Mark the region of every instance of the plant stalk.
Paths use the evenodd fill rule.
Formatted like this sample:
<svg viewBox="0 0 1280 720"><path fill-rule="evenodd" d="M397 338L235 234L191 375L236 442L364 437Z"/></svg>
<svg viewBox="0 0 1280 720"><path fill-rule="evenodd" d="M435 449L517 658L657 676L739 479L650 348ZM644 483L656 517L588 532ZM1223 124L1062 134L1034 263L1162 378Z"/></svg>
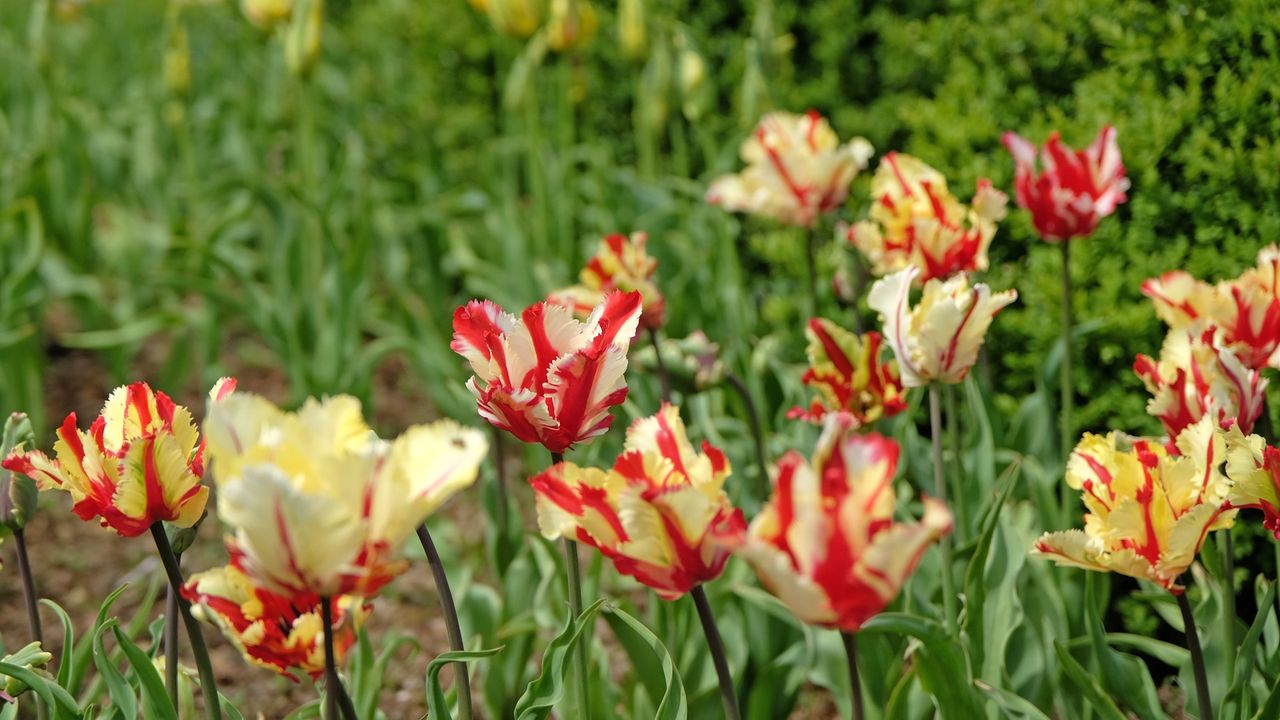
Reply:
<svg viewBox="0 0 1280 720"><path fill-rule="evenodd" d="M946 503L947 495L943 461L942 418L939 385L933 382L929 387L929 397L932 455L933 455L935 494L938 499ZM944 611L946 626L949 632L955 633L956 615L956 600L952 570L951 543L950 536L945 536L940 539L939 545L942 561L942 569L941 573Z"/></svg>
<svg viewBox="0 0 1280 720"><path fill-rule="evenodd" d="M28 618L29 627L33 640L43 643L42 627L38 607L37 592L31 567L23 528L13 529L18 566L21 579Z"/></svg>
<svg viewBox="0 0 1280 720"><path fill-rule="evenodd" d="M576 542L566 537L563 541L568 583L567 592L571 613L574 618L580 617L583 610L583 599L581 583L581 573ZM589 695L587 655L587 643L584 638L575 649L573 660L574 683L578 706L578 717L589 720L591 716ZM563 463L563 453L552 452L553 465Z"/></svg>
<svg viewBox="0 0 1280 720"><path fill-rule="evenodd" d="M179 666L178 633L178 595L172 586L168 586L166 594L165 619L163 642L165 661L165 675L166 689L174 707L178 708L178 670ZM180 565L181 555L175 555Z"/></svg>
<svg viewBox="0 0 1280 720"><path fill-rule="evenodd" d="M730 372L725 375L725 380L738 394L745 407L749 429L752 434L759 474L757 496L761 500L767 498L770 490L770 482L762 429L757 409L750 392L744 381L736 374Z"/></svg>
<svg viewBox="0 0 1280 720"><path fill-rule="evenodd" d="M1059 243L1061 252L1061 283L1062 287L1061 332L1063 350L1060 367L1060 451L1065 464L1073 448L1073 432L1072 419L1074 398L1071 383L1072 371L1071 367L1072 323L1072 284L1070 272L1070 242L1065 239ZM1073 505L1071 495L1072 489L1064 482L1059 485L1060 497L1060 509L1064 512Z"/></svg>
<svg viewBox="0 0 1280 720"><path fill-rule="evenodd" d="M189 601L181 597L180 592L183 582L177 558L166 536L162 522L157 522L151 525L151 532L167 576L170 588L177 594L178 611L186 627L188 638L196 663L207 717L211 720L221 720L222 716L216 682L207 648L200 625L191 614Z"/></svg>
<svg viewBox="0 0 1280 720"><path fill-rule="evenodd" d="M809 228L806 234L806 254L807 288L809 303L809 317L816 317L818 313L817 258L816 236L817 230L815 222L815 227Z"/></svg>
<svg viewBox="0 0 1280 720"><path fill-rule="evenodd" d="M944 406L946 421L946 432L948 448L952 458L953 478L952 483L956 485L955 492L951 494L957 498L953 510L956 514L957 538L961 543L969 537L969 516L964 491L966 476L961 450L959 426L960 417L957 407L955 386L947 385L944 389Z"/></svg>
<svg viewBox="0 0 1280 720"><path fill-rule="evenodd" d="M650 327L649 332L650 339L655 355L655 365L660 385L661 398L664 403L671 403L671 388L669 375L664 361L657 330Z"/></svg>
<svg viewBox="0 0 1280 720"><path fill-rule="evenodd" d="M346 720L359 720L353 705L343 686L336 665L336 656L333 632L332 601L328 596L321 596L320 601L322 622L324 633L326 691L325 696L325 720L337 720L339 711Z"/></svg>
<svg viewBox="0 0 1280 720"><path fill-rule="evenodd" d="M700 584L690 591L697 610L718 677L720 691L724 707L726 720L740 720L737 698L722 639L703 588Z"/></svg>
<svg viewBox="0 0 1280 720"><path fill-rule="evenodd" d="M441 605L451 649L455 651L463 651L465 647L455 603L451 591L442 561L425 524L418 526L417 534L427 556L433 575ZM468 670L465 662L456 662L454 666L457 690L459 716L464 720L471 720L472 714L471 695Z"/></svg>
<svg viewBox="0 0 1280 720"><path fill-rule="evenodd" d="M1227 648L1232 649L1237 648L1236 627L1236 594L1234 581L1235 569L1233 540L1230 527L1217 532L1221 542L1222 553L1224 607L1223 617L1224 625L1223 630ZM1224 655L1224 669L1227 680L1226 687L1230 687L1235 678L1234 653L1229 650Z"/></svg>
<svg viewBox="0 0 1280 720"><path fill-rule="evenodd" d="M503 433L495 426L489 425L491 430L495 472L495 483L497 506L496 511L497 515L496 519L503 537L507 533L508 525L509 500L506 483L505 472L505 462L503 442Z"/></svg>
<svg viewBox="0 0 1280 720"><path fill-rule="evenodd" d="M848 664L849 678L851 686L851 720L864 720L865 714L864 704L860 682L856 653L856 635L852 632L841 632Z"/></svg>
<svg viewBox="0 0 1280 720"><path fill-rule="evenodd" d="M1187 644L1191 657L1196 686L1197 696L1201 716L1199 720L1212 720L1213 716L1204 659L1196 628L1195 621L1191 607L1184 592L1176 595L1177 600L1184 622Z"/></svg>

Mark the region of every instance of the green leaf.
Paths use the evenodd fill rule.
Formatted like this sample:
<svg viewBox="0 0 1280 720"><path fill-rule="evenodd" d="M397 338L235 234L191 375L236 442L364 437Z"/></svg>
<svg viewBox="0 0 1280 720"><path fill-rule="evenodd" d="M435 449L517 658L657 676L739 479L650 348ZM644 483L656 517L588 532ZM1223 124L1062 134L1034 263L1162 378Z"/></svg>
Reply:
<svg viewBox="0 0 1280 720"><path fill-rule="evenodd" d="M46 707L55 708L55 719L62 720L66 718L77 718L81 715L81 711L73 697L61 687L47 677L28 668L0 661L0 675L9 676L25 684L43 700Z"/></svg>
<svg viewBox="0 0 1280 720"><path fill-rule="evenodd" d="M978 541L965 573L965 599L966 603L963 630L971 639L970 646L975 664L982 666L985 644L984 609L987 595L988 585L985 572L1001 510L1004 506L1019 476L1020 464L1014 463L1007 468L994 503L983 519ZM1004 573L999 589L1016 592L1012 584L1016 579L1016 573L1013 578Z"/></svg>
<svg viewBox="0 0 1280 720"><path fill-rule="evenodd" d="M955 638L949 636L944 628L936 621L904 613L889 612L875 616L863 626L859 633L883 633L908 635L921 641L912 647L911 653L918 671L918 679L931 696L940 716L945 720L952 718L962 720L984 716L984 698L978 693L963 649Z"/></svg>
<svg viewBox="0 0 1280 720"><path fill-rule="evenodd" d="M432 660L427 669L427 693L428 717L435 718L447 718L451 717L445 693L440 684L439 674L445 665L454 662L467 662L492 656L502 651L503 645L495 648L471 651L451 651L440 654Z"/></svg>
<svg viewBox="0 0 1280 720"><path fill-rule="evenodd" d="M1049 720L1048 716L1027 699L1005 689L991 686L979 680L976 685L984 692L1000 707L1003 712L1001 716L1005 718L1027 720Z"/></svg>
<svg viewBox="0 0 1280 720"><path fill-rule="evenodd" d="M177 713L169 697L164 683L150 657L145 653L122 632L119 627L112 627L113 632L128 661L139 681L142 693L144 715L147 719L158 718L165 720L177 720Z"/></svg>
<svg viewBox="0 0 1280 720"><path fill-rule="evenodd" d="M94 663L107 687L113 709L112 717L120 717L124 720L131 720L138 716L137 697L132 688L121 672L116 667L104 646L103 636L118 625L113 619L99 626L92 639L92 649Z"/></svg>
<svg viewBox="0 0 1280 720"><path fill-rule="evenodd" d="M56 679L59 685L67 687L72 671L72 660L75 650L75 645L73 624L65 610L53 600L41 598L40 603L54 611L58 617L63 629L63 642Z"/></svg>
<svg viewBox="0 0 1280 720"><path fill-rule="evenodd" d="M609 608L605 614L605 619L631 660L633 668L651 700L657 705L653 720L685 720L688 715L686 692L680 675L666 647L651 631L635 618L618 608Z"/></svg>
<svg viewBox="0 0 1280 720"><path fill-rule="evenodd" d="M1084 618L1091 642L1092 652L1099 669L1103 686L1115 697L1121 698L1124 705L1146 720L1162 720L1165 715L1145 663L1133 656L1117 652L1107 643L1099 615L1103 606L1098 590L1099 583L1109 581L1110 577L1089 571L1085 576L1085 607Z"/></svg>
<svg viewBox="0 0 1280 720"><path fill-rule="evenodd" d="M1093 676L1075 660L1065 646L1055 642L1055 647L1058 659L1069 680L1085 695L1094 710L1105 720L1128 720L1115 703Z"/></svg>
<svg viewBox="0 0 1280 720"><path fill-rule="evenodd" d="M1240 644L1235 663L1235 674L1231 685L1221 702L1218 716L1223 718L1230 717L1226 709L1233 704L1238 706L1256 666L1256 653L1258 644L1276 596L1276 582L1269 582L1263 599L1258 604L1259 610Z"/></svg>
<svg viewBox="0 0 1280 720"><path fill-rule="evenodd" d="M545 720L564 694L566 667L571 653L581 635L594 620L606 601L603 597L584 610L580 616L571 619L564 629L548 646L544 652L542 662L542 670L539 676L530 682L525 692L517 702L515 709L516 720Z"/></svg>
<svg viewBox="0 0 1280 720"><path fill-rule="evenodd" d="M69 681L65 685L66 689L73 694L78 693L88 667L92 661L93 643L80 645L76 650L73 657ZM106 621L107 614L112 606L129 586L127 583L115 589L104 599L99 608L93 627L95 633L101 628Z"/></svg>

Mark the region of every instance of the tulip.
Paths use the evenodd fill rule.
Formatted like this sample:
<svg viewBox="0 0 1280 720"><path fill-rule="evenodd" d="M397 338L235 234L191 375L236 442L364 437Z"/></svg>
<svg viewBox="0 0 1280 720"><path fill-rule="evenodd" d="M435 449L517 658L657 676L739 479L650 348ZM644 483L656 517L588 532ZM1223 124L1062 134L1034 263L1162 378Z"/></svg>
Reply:
<svg viewBox="0 0 1280 720"><path fill-rule="evenodd" d="M196 574L184 586L181 594L195 605L197 616L216 625L249 662L274 671L297 682L295 672L303 672L315 680L326 670L319 596L313 593L290 596L279 595L253 583L249 577L234 566L229 565ZM355 597L341 596L330 601L335 617L335 646L339 662L356 640L357 631L372 610L372 606Z"/></svg>
<svg viewBox="0 0 1280 720"><path fill-rule="evenodd" d="M812 110L803 115L781 112L769 113L761 119L754 132L742 145L740 154L747 166L741 173L724 176L712 182L705 200L729 210L767 217L786 224L805 227L811 226L820 214L833 211L844 202L850 184L859 171L865 168L874 151L869 142L860 137L842 145L825 118Z"/></svg>
<svg viewBox="0 0 1280 720"><path fill-rule="evenodd" d="M314 67L319 55L324 16L324 0L299 0L302 4L297 15L293 17L284 37L284 46L286 65L293 74L306 77Z"/></svg>
<svg viewBox="0 0 1280 720"><path fill-rule="evenodd" d="M296 0L241 0L241 7L244 14L251 23L262 30L270 30L289 20Z"/></svg>
<svg viewBox="0 0 1280 720"><path fill-rule="evenodd" d="M1129 185L1116 140L1116 131L1110 126L1105 126L1091 145L1085 151L1076 151L1063 145L1056 131L1051 134L1040 154L1043 171L1036 176L1036 146L1013 132L1005 133L1002 140L1016 162L1015 188L1017 204L1031 212L1035 228L1044 240L1053 243L1064 243L1072 238L1091 235L1101 219L1113 213L1118 205L1124 202Z"/></svg>
<svg viewBox="0 0 1280 720"><path fill-rule="evenodd" d="M546 26L547 34L547 46L552 50L559 52L574 51L585 47L594 36L598 28L598 17L595 9L588 0L551 0L550 10Z"/></svg>
<svg viewBox="0 0 1280 720"><path fill-rule="evenodd" d="M1141 291L1153 300L1158 316L1172 328L1198 332L1217 327L1222 343L1236 353L1248 367L1258 370L1268 367L1280 369L1280 246L1273 244L1262 249L1257 256L1257 264L1234 279L1210 285L1182 271L1174 271L1144 282Z"/></svg>
<svg viewBox="0 0 1280 720"><path fill-rule="evenodd" d="M627 365L627 350L637 330L643 306L640 292L612 293L595 310L585 323L574 320L567 308L544 302L529 306L518 320L490 301L472 301L454 312L452 349L468 360L475 375L466 384L477 400L479 414L496 427L506 430L522 441L543 444L551 453L562 453L576 444L604 434L612 423L611 408L626 400L627 388L624 376Z"/></svg>
<svg viewBox="0 0 1280 720"><path fill-rule="evenodd" d="M970 287L966 275L957 275L943 282L936 279L926 282L920 302L912 308L909 302L911 287L920 270L913 265L874 282L868 297L868 304L882 315L884 335L896 357L903 387L912 388L935 382L955 384L962 381L974 363L990 324L998 312L1017 298L1016 289L993 293L987 285L980 283Z"/></svg>
<svg viewBox="0 0 1280 720"><path fill-rule="evenodd" d="M624 58L631 60L643 59L647 50L648 42L645 14L644 0L619 0L617 13L618 17L618 33L619 47Z"/></svg>
<svg viewBox="0 0 1280 720"><path fill-rule="evenodd" d="M787 416L817 422L830 412L848 412L860 426L897 414L907 407L895 363L880 361L880 350L883 339L879 333L869 332L861 337L823 318L812 318L805 331L808 342L807 352L810 366L803 376L803 382L819 392L808 409L796 407Z"/></svg>
<svg viewBox="0 0 1280 720"><path fill-rule="evenodd" d="M952 529L952 518L944 503L925 496L923 518L917 522L895 522L893 482L900 451L895 441L875 433L856 434L857 421L847 414L831 413L827 417L811 463L792 450L776 466L773 495L736 548L753 566L763 583L803 621L852 633L892 601L928 547Z"/></svg>
<svg viewBox="0 0 1280 720"><path fill-rule="evenodd" d="M190 528L203 516L209 489L200 482L204 471L201 444L189 411L142 382L115 389L87 432L77 428L76 414L69 414L57 432L56 461L37 450L12 452L3 462L3 468L32 477L40 490L60 490L72 495L73 511L84 520L99 519L100 524L128 538L143 534L159 521ZM221 380L214 392L230 383Z"/></svg>
<svg viewBox="0 0 1280 720"><path fill-rule="evenodd" d="M1066 483L1081 494L1087 509L1084 528L1044 534L1035 545L1034 554L1050 558L1059 564L1106 572L1116 572L1156 583L1175 594L1184 592L1178 580L1194 560L1208 531L1232 526L1235 513L1226 502L1232 485L1220 467L1227 458L1227 439L1212 418L1206 415L1175 438L1179 455L1171 454L1159 443L1139 438L1127 449L1120 447L1120 438L1115 431L1105 436L1086 434L1074 450L1067 465Z"/></svg>
<svg viewBox="0 0 1280 720"><path fill-rule="evenodd" d="M857 223L846 231L846 240L866 256L875 275L886 275L914 264L921 272L917 282L947 278L957 273L985 270L988 266L987 250L996 231L996 223L1005 217L1007 197L984 179L978 182L971 209L960 203L948 190L946 180L938 171L913 156L891 152L883 158L872 182L873 203L870 210L870 220Z"/></svg>
<svg viewBox="0 0 1280 720"><path fill-rule="evenodd" d="M731 470L723 452L704 441L701 454L693 449L677 408L665 403L657 414L639 420L628 429L624 452L609 471L567 463L557 464L530 480L537 497L539 527L547 539L567 537L599 549L622 572L653 588L664 599L674 601L699 584L720 576L730 552L718 540L746 528L741 512L732 507L722 487Z"/></svg>
<svg viewBox="0 0 1280 720"><path fill-rule="evenodd" d="M1217 342L1211 329L1198 337L1188 332L1170 331L1159 360L1140 354L1135 361L1134 369L1152 395L1147 407L1149 414L1161 420L1171 440L1175 438L1187 427L1206 415L1211 416L1224 430L1237 424L1244 433L1249 433L1263 410L1267 381L1256 371L1245 366L1234 352Z"/></svg>
<svg viewBox="0 0 1280 720"><path fill-rule="evenodd" d="M239 392L212 404L206 422L209 454L216 467L220 491L219 516L236 531L229 545L233 563L263 589L285 596L303 595L372 597L407 567L398 556L399 550L421 522L452 495L473 483L488 446L483 434L447 420L413 427L391 442L378 439L363 420L358 400L347 395L307 401L297 413L284 412L260 396Z"/></svg>
<svg viewBox="0 0 1280 720"><path fill-rule="evenodd" d="M1238 429L1230 429L1226 433L1227 451L1226 473L1233 483L1227 498L1227 504L1233 508L1249 508L1262 511L1264 515L1263 525L1280 541L1280 448L1268 445L1265 439L1257 435L1248 435Z"/></svg>
<svg viewBox="0 0 1280 720"><path fill-rule="evenodd" d="M616 233L609 235L602 239L595 254L588 261L579 274L580 283L551 293L547 302L569 308L577 317L588 318L610 293L638 291L642 298L641 329L659 329L664 323L665 301L654 279L658 263L646 251L647 233L636 232L628 236Z"/></svg>
<svg viewBox="0 0 1280 720"><path fill-rule="evenodd" d="M484 0L483 7L491 23L498 32L512 37L525 38L533 34L542 23L545 2L541 0ZM473 7L478 4L473 2Z"/></svg>

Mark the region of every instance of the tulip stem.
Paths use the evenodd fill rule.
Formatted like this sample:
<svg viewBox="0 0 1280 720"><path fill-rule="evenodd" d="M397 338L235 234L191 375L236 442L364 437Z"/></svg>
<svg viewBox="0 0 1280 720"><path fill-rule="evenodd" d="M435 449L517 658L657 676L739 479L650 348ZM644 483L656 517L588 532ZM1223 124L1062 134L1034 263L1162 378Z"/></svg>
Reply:
<svg viewBox="0 0 1280 720"><path fill-rule="evenodd" d="M178 681L179 655L178 644L179 640L178 621L178 594L170 584L166 591L165 620L163 642L165 661L165 673L166 689L174 707L178 708ZM180 567L181 555L175 553L175 558Z"/></svg>
<svg viewBox="0 0 1280 720"><path fill-rule="evenodd" d="M328 597L323 595L320 599L321 613L324 635L326 691L325 696L325 720L337 720L339 711L346 720L359 720L353 704L342 683L336 665L336 656L333 631L332 600Z"/></svg>
<svg viewBox="0 0 1280 720"><path fill-rule="evenodd" d="M710 606L702 586L698 585L690 591L700 619L717 674L725 713L726 720L740 720L737 698L723 643Z"/></svg>
<svg viewBox="0 0 1280 720"><path fill-rule="evenodd" d="M1222 548L1223 583L1224 605L1223 619L1224 625L1223 630L1227 648L1236 648L1236 596L1234 579L1235 570L1233 540L1230 527L1217 532ZM1229 651L1224 654L1224 668L1227 680L1227 688L1231 685L1235 677L1234 658L1233 652Z"/></svg>
<svg viewBox="0 0 1280 720"><path fill-rule="evenodd" d="M1072 370L1071 366L1072 332L1072 284L1070 272L1070 242L1064 238L1059 244L1061 252L1061 276L1062 292L1061 325L1062 353L1060 366L1060 448L1064 464L1073 447L1073 437L1072 420L1074 398L1071 384ZM1073 506L1070 487L1065 482L1060 484L1060 508L1065 512Z"/></svg>
<svg viewBox="0 0 1280 720"><path fill-rule="evenodd" d="M170 588L177 594L178 611L185 625L190 645L196 661L207 717L211 720L221 720L222 716L216 682L207 648L200 625L191 614L189 602L180 593L183 583L177 558L166 536L162 521L151 524L151 532L167 576Z"/></svg>
<svg viewBox="0 0 1280 720"><path fill-rule="evenodd" d="M1185 591L1176 595L1177 600L1184 623L1187 645L1190 652L1195 680L1198 702L1201 716L1199 720L1212 720L1213 715L1203 654L1196 629L1195 619Z"/></svg>
<svg viewBox="0 0 1280 720"><path fill-rule="evenodd" d="M649 328L649 335L655 354L655 365L660 384L661 398L664 403L670 403L671 399L671 390L670 381L661 350L657 329Z"/></svg>
<svg viewBox="0 0 1280 720"><path fill-rule="evenodd" d="M29 556L25 540L24 528L13 529L18 566L21 579L31 635L34 641L43 642L41 622L38 608L37 593L29 560Z"/></svg>
<svg viewBox="0 0 1280 720"><path fill-rule="evenodd" d="M947 496L943 461L942 417L939 386L936 382L929 385L929 397L932 455L933 455L935 494L939 500L945 503ZM939 543L942 565L941 577L942 581L943 604L946 626L950 632L955 632L956 614L956 601L951 564L951 543L949 537L943 536Z"/></svg>
<svg viewBox="0 0 1280 720"><path fill-rule="evenodd" d="M844 631L841 634L848 663L849 677L851 688L851 720L864 720L865 715L864 704L860 682L856 653L856 633Z"/></svg>
<svg viewBox="0 0 1280 720"><path fill-rule="evenodd" d="M768 496L770 483L762 429L757 409L750 392L744 381L736 374L729 372L724 378L737 393L745 406L749 429L752 434L759 473L757 493L760 501Z"/></svg>
<svg viewBox="0 0 1280 720"><path fill-rule="evenodd" d="M953 481L957 486L956 501L954 507L958 529L957 538L961 541L969 537L969 518L963 490L965 486L965 470L961 450L959 426L960 417L957 407L955 386L947 385L944 389L944 398L947 442L952 458L953 478L955 473L959 473L959 478Z"/></svg>
<svg viewBox="0 0 1280 720"><path fill-rule="evenodd" d="M462 652L465 648L456 607L442 561L425 524L421 524L417 529L417 535L427 556L434 578L441 605L451 649ZM462 720L471 720L472 714L471 695L468 670L465 662L454 663L459 713Z"/></svg>
<svg viewBox="0 0 1280 720"><path fill-rule="evenodd" d="M818 311L817 266L816 227L809 229L806 233L806 262L809 305L809 317L817 317Z"/></svg>
<svg viewBox="0 0 1280 720"><path fill-rule="evenodd" d="M578 618L583 613L583 599L581 583L581 573L576 542L566 537L563 541L567 575L567 592L569 605L573 618ZM585 633L575 650L573 660L575 693L577 698L578 714L569 716L589 720L591 716L589 697L587 654L588 644ZM552 452L553 466L564 462L562 453Z"/></svg>
<svg viewBox="0 0 1280 720"><path fill-rule="evenodd" d="M490 425L493 441L492 445L494 458L496 499L496 519L500 532L499 537L505 537L508 530L508 521L509 503L505 475L505 457L503 443L503 434L496 426Z"/></svg>

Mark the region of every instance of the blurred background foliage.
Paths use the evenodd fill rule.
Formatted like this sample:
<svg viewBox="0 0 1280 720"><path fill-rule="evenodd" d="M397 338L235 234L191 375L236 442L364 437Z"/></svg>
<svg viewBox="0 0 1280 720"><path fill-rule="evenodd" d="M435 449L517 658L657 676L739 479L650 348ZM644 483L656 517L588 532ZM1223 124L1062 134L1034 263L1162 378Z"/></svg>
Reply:
<svg viewBox="0 0 1280 720"><path fill-rule="evenodd" d="M26 408L40 433L52 426L41 399L85 383L99 399L110 385L142 377L192 398L228 371L293 403L310 394L351 392L378 407L377 378L417 403L396 418L475 417L462 362L448 349L451 311L472 296L520 309L570 281L604 232L646 230L668 301L670 337L703 329L754 394L770 433L770 456L812 443L813 429L783 422L787 408L804 403L805 237L704 205L708 179L737 165L737 147L764 110L816 108L845 137L864 135L882 153L894 149L917 155L943 172L964 199L980 176L1009 191L1014 164L998 140L1006 129L1040 142L1053 128L1081 147L1106 123L1115 124L1132 184L1129 202L1073 251L1078 332L1074 381L1079 429L1157 433L1131 360L1159 349L1164 331L1139 289L1142 280L1178 267L1210 279L1235 276L1280 232L1280 5L1264 0L1179 4L1077 0L946 2L655 0L594 3L597 31L562 52L541 0L329 0L318 44L300 18L267 32L246 21L237 3L149 0L37 0L0 3L0 408ZM1073 718L1080 694L1064 691L1054 641L1079 651L1090 646L1082 576L1023 559L1036 533L1073 524L1077 509L1058 507L1054 393L1058 360L1058 252L1035 238L1028 215L1013 209L992 244L988 283L1019 289L1020 299L994 324L980 372L964 389L964 465L974 502L957 542L970 590L988 584L987 632L967 626L972 675ZM785 622L736 565L713 597L730 605L723 621L739 678L777 693L756 699L762 718L792 706L804 681L843 691L838 643ZM508 582L494 585L490 570L460 579L466 623L512 647L489 667L488 708L502 709L527 676L534 641L516 631L528 584L550 597L555 554L535 542L515 551L519 528L496 528L485 551ZM694 434L726 447L745 488L759 480L738 396L718 390L683 400ZM1173 605L1131 583L1101 578L1087 599L1118 628L1178 640ZM685 642L691 614L657 604L647 616L684 670L692 699L715 707L714 679L702 650ZM923 707L896 683L904 671L899 638L884 633L863 646L886 670L868 681L873 703ZM1188 672L1178 647L1128 638L1157 676ZM858 266L829 223L819 260L825 278ZM909 477L925 479L925 442L905 418L890 427L907 448ZM842 322L875 323L862 301L850 311L826 288L822 312ZM640 416L657 406L656 383L637 380L623 415ZM983 516L998 488L997 471L1021 476L1007 512ZM1106 687L1146 718L1151 680ZM925 614L934 588L927 563L904 603ZM866 214L868 172L856 182L841 219ZM581 462L611 458L619 438L581 450ZM1248 578L1253 537L1243 530L1237 546ZM1100 639L1087 663L1117 663ZM1265 645L1274 665L1280 631L1271 620ZM1198 613L1216 618L1220 603L1198 594ZM541 601L535 629L560 623ZM749 515L760 496L735 489ZM1227 651L1209 637L1210 661ZM770 632L746 637L749 622Z"/></svg>

